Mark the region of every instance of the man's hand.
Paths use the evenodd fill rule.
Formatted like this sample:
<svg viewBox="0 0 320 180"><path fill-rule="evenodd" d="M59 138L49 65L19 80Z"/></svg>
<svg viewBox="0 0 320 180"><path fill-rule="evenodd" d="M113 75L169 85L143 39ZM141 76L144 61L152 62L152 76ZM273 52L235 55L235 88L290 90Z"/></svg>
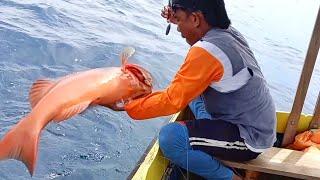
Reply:
<svg viewBox="0 0 320 180"><path fill-rule="evenodd" d="M129 100L124 101L126 100L122 100L120 101L119 101L113 104L108 106L108 108L109 108L115 111L124 111L125 110L124 106L125 108L125 104L129 102Z"/></svg>
<svg viewBox="0 0 320 180"><path fill-rule="evenodd" d="M174 11L168 6L164 6L164 7L161 11L161 16L164 18L166 18L168 23L178 24L177 23L177 21L175 17L174 16Z"/></svg>
<svg viewBox="0 0 320 180"><path fill-rule="evenodd" d="M126 104L131 100L125 100L121 99L123 100L118 101L113 104L109 105L111 104L101 104L99 105L104 106L111 109L115 111L123 111L125 110L124 106L125 108L125 104Z"/></svg>
<svg viewBox="0 0 320 180"><path fill-rule="evenodd" d="M118 101L113 104L109 105L101 105L107 107L115 111L124 111L125 109L125 105L132 101L133 100L141 98L146 96L150 94L151 94L152 90L151 89L149 90L150 89L145 89L145 91L141 91L134 95L133 96L132 98L126 99L122 99Z"/></svg>

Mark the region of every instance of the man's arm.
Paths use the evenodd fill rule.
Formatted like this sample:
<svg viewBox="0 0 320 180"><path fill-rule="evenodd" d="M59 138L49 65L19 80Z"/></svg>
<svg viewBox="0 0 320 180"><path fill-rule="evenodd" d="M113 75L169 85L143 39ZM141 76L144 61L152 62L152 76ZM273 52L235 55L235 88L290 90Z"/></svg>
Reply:
<svg viewBox="0 0 320 180"><path fill-rule="evenodd" d="M198 96L214 81L219 81L222 77L224 72L222 64L219 60L204 49L200 47L192 47L189 52L186 58L184 63L176 74L174 79L169 86L169 87L162 91L153 93L143 98L138 99L132 101L125 105L125 109L130 117L134 119L145 119L168 115L175 113L183 109L190 101Z"/></svg>

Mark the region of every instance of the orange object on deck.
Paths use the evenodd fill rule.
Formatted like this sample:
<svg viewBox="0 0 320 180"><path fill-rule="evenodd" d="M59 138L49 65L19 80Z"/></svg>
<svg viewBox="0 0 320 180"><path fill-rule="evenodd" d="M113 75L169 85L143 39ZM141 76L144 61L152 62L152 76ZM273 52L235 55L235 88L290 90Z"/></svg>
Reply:
<svg viewBox="0 0 320 180"><path fill-rule="evenodd" d="M313 134L310 139L311 139L311 141L315 143L320 144L320 129L316 130L318 131L313 132Z"/></svg>
<svg viewBox="0 0 320 180"><path fill-rule="evenodd" d="M312 146L315 147L320 148L320 129L319 129L315 131L309 130L304 132L297 135L296 135L294 143L288 146L287 148L297 150L303 150L303 151L308 148Z"/></svg>

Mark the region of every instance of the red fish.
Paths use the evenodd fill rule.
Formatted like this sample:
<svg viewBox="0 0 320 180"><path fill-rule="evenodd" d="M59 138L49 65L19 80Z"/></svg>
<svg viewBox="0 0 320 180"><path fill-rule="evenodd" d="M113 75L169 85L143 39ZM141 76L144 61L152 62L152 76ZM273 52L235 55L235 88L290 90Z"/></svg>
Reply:
<svg viewBox="0 0 320 180"><path fill-rule="evenodd" d="M152 79L151 75L148 71L137 65L127 63L128 58L134 54L134 48L126 48L121 55L122 67L111 67L94 69L65 76L55 81L49 80L38 80L32 86L29 94L29 98L32 109L30 113L20 120L0 141L0 160L9 159L16 159L21 161L26 165L32 177L34 171L37 159L38 146L39 136L42 129L51 121L60 122L80 113L92 105L101 105L116 109L118 103L149 94L152 89Z"/></svg>

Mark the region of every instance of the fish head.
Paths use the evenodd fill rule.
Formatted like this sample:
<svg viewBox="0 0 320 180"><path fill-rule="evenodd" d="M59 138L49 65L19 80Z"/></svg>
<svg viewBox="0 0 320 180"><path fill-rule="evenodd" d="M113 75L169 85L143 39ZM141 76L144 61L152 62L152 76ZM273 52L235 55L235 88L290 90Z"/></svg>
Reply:
<svg viewBox="0 0 320 180"><path fill-rule="evenodd" d="M153 79L151 73L144 68L138 65L134 64L126 64L124 67L123 71L130 76L131 82L131 88L133 93L131 97L132 98L134 99L140 97L150 94L152 92L153 84Z"/></svg>

